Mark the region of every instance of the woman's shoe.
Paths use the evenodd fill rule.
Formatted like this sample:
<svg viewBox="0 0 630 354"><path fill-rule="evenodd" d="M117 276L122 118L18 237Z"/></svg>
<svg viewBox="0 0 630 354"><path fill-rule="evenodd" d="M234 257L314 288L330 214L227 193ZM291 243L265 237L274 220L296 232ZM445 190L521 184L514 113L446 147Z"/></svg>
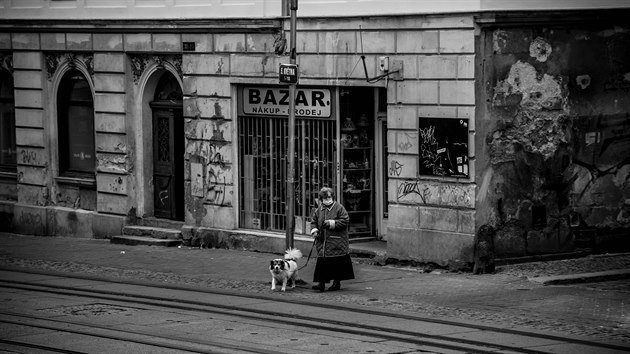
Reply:
<svg viewBox="0 0 630 354"><path fill-rule="evenodd" d="M317 285L312 286L312 289L315 290L322 292L325 291L325 285L324 283L320 283Z"/></svg>
<svg viewBox="0 0 630 354"><path fill-rule="evenodd" d="M334 281L332 285L328 288L328 291L335 291L340 290L340 282L338 281Z"/></svg>

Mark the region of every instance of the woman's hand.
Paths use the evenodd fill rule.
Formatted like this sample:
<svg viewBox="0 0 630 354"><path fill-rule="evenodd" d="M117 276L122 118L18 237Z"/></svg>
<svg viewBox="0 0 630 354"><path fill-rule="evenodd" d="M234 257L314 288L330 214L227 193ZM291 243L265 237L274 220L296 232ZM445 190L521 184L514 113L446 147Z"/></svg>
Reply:
<svg viewBox="0 0 630 354"><path fill-rule="evenodd" d="M335 227L335 221L333 220L325 220L323 223L323 227L330 229L334 229Z"/></svg>

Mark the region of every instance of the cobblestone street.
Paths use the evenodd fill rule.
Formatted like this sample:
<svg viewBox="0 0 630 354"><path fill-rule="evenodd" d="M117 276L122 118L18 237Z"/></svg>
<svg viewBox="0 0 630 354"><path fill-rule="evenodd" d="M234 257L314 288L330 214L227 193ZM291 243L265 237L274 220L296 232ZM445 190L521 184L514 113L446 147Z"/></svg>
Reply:
<svg viewBox="0 0 630 354"><path fill-rule="evenodd" d="M307 283L285 293L270 292L267 267L269 259L277 257L272 254L221 249L171 248L111 245L102 241L76 240L65 238L34 238L30 243L34 248L41 241L41 248L33 249L20 245L20 237L3 238L3 250L0 254L0 266L33 269L81 275L220 289L231 291L264 294L284 299L292 298L352 306L366 306L389 311L410 312L430 317L478 322L492 326L515 327L579 336L595 337L599 340L630 343L630 334L626 300L630 291L630 280L620 280L612 282L577 284L566 286L545 286L529 280L536 277L629 268L630 255L598 255L575 259L500 266L495 274L475 275L468 273L453 273L438 269L428 274L419 269L409 267L368 265L355 258L356 280L345 283L342 291L333 293L316 293L310 289L314 259L301 272L300 278ZM45 251L44 242L49 242Z"/></svg>

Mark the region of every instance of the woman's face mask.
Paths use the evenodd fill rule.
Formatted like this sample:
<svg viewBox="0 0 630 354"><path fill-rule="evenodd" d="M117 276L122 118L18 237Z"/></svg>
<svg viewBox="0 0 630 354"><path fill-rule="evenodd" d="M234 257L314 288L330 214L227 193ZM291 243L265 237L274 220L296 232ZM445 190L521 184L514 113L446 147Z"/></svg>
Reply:
<svg viewBox="0 0 630 354"><path fill-rule="evenodd" d="M333 200L331 196L328 197L324 199L323 200L323 204L327 206L331 205L333 202Z"/></svg>

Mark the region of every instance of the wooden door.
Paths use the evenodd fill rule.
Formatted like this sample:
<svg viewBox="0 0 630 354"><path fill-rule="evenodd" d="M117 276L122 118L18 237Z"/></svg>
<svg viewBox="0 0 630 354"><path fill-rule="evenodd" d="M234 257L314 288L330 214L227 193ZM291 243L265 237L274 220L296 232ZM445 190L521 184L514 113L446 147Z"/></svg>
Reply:
<svg viewBox="0 0 630 354"><path fill-rule="evenodd" d="M184 169L183 165L184 155L184 141L182 111L179 107L163 107L156 105L152 105L153 117L153 170L154 192L154 213L155 217L177 220L184 220Z"/></svg>

